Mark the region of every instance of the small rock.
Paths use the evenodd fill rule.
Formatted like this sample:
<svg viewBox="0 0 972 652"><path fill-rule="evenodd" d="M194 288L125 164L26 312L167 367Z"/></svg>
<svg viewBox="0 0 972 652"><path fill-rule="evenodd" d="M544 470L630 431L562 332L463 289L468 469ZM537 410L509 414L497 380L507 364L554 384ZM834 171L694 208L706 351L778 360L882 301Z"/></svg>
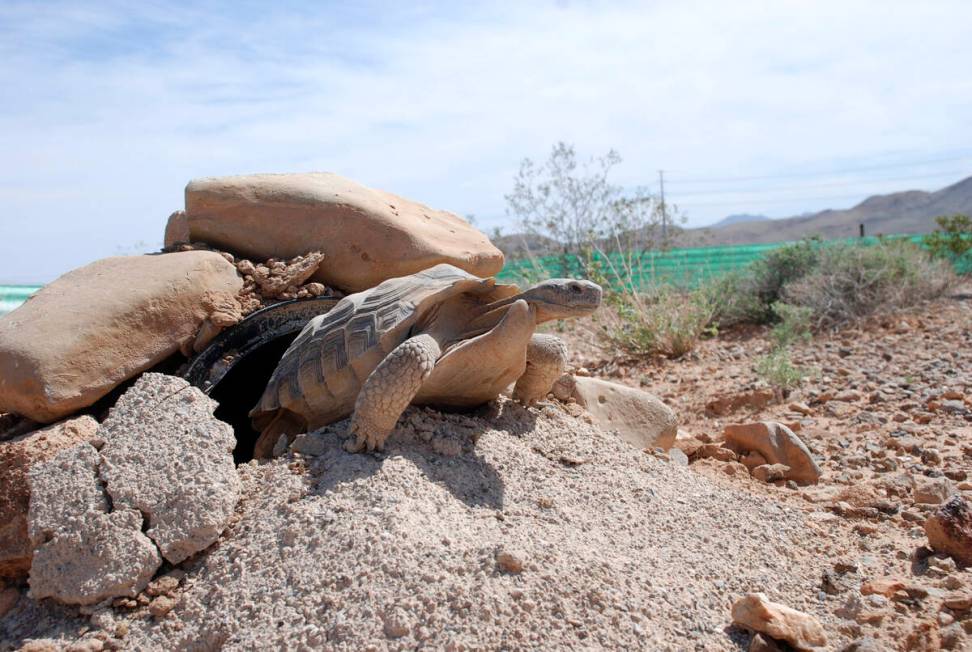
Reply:
<svg viewBox="0 0 972 652"><path fill-rule="evenodd" d="M936 505L945 502L953 492L952 484L947 478L943 477L935 478L931 478L923 476L917 476L914 478L915 484L913 495L915 503Z"/></svg>
<svg viewBox="0 0 972 652"><path fill-rule="evenodd" d="M840 651L843 652L888 652L888 649L879 643L874 639L870 637L864 637L851 642Z"/></svg>
<svg viewBox="0 0 972 652"><path fill-rule="evenodd" d="M788 408L792 411L797 412L806 416L812 415L813 411L810 407L803 403L798 402L794 402L789 404Z"/></svg>
<svg viewBox="0 0 972 652"><path fill-rule="evenodd" d="M697 458L712 458L722 462L737 461L738 455L733 451L718 444L703 444L698 450L696 454Z"/></svg>
<svg viewBox="0 0 972 652"><path fill-rule="evenodd" d="M310 457L315 457L323 455L327 449L327 444L324 440L324 437L315 433L308 433L306 434L299 434L290 445L291 450L297 453Z"/></svg>
<svg viewBox="0 0 972 652"><path fill-rule="evenodd" d="M689 466L689 458L683 451L678 448L673 448L668 451L669 459L674 463L681 466Z"/></svg>
<svg viewBox="0 0 972 652"><path fill-rule="evenodd" d="M752 468L751 475L758 480L768 483L778 481L783 481L791 467L781 464L765 464Z"/></svg>
<svg viewBox="0 0 972 652"><path fill-rule="evenodd" d="M776 422L760 422L756 423L727 425L724 430L726 447L738 452L747 451L757 451L771 464L780 464L790 467L785 479L794 481L800 484L814 484L820 479L821 472L806 446L787 426Z"/></svg>
<svg viewBox="0 0 972 652"><path fill-rule="evenodd" d="M937 509L925 522L924 527L931 548L935 550L949 555L959 563L967 566L972 565L972 507L965 498L960 495L955 495Z"/></svg>
<svg viewBox="0 0 972 652"><path fill-rule="evenodd" d="M149 606L149 612L157 619L161 619L167 616L170 611L178 604L178 599L167 595L160 595L152 600Z"/></svg>
<svg viewBox="0 0 972 652"><path fill-rule="evenodd" d="M496 555L496 563L498 568L503 572L514 574L518 574L523 571L524 563L520 554L506 550L500 550Z"/></svg>
<svg viewBox="0 0 972 652"><path fill-rule="evenodd" d="M170 594L175 591L179 584L179 580L171 575L164 575L152 581L147 587L146 592L153 597Z"/></svg>
<svg viewBox="0 0 972 652"><path fill-rule="evenodd" d="M838 392L833 398L834 401L848 402L852 402L859 401L862 397L861 393L856 390L843 390L845 391Z"/></svg>
<svg viewBox="0 0 972 652"><path fill-rule="evenodd" d="M815 617L780 604L770 602L763 593L750 593L739 599L731 607L732 620L735 624L786 642L797 648L810 648L826 645L827 638L821 625Z"/></svg>
<svg viewBox="0 0 972 652"><path fill-rule="evenodd" d="M963 592L958 592L947 595L943 601L943 605L955 611L966 611L972 608L972 591L965 591Z"/></svg>
<svg viewBox="0 0 972 652"><path fill-rule="evenodd" d="M574 376L571 397L591 414L596 424L606 431L617 431L622 439L640 450L659 447L665 450L670 449L676 438L678 422L675 412L655 396L642 390L596 378Z"/></svg>

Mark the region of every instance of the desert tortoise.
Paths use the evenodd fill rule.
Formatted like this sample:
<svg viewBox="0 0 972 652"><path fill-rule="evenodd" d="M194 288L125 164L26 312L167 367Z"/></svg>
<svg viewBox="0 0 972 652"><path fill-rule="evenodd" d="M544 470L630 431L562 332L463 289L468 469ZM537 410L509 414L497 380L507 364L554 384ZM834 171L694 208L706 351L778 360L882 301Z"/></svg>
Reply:
<svg viewBox="0 0 972 652"><path fill-rule="evenodd" d="M440 264L416 274L390 279L371 289L345 297L332 310L311 320L283 355L256 407L250 413L255 430L261 431L254 456L267 457L281 434L293 435L328 425L353 413L348 451L381 449L403 410L411 403L452 407L470 407L491 401L515 380L514 398L528 404L545 396L566 365L566 348L558 337L534 333L536 325L545 321L592 314L600 304L601 288L593 282L567 279L546 280L521 293L515 285L497 284L494 278L481 279L449 264Z"/></svg>

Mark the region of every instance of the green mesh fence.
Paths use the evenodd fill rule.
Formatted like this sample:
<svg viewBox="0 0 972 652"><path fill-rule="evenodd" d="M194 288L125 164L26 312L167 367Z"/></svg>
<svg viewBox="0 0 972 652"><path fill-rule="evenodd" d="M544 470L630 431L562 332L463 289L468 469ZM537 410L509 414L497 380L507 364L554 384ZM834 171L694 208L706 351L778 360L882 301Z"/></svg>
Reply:
<svg viewBox="0 0 972 652"><path fill-rule="evenodd" d="M691 288L731 271L742 269L760 258L767 252L794 242L672 249L667 251L624 254L594 255L585 260L575 255L556 255L533 259L509 261L498 276L503 281L527 283L546 278L587 276L587 269L597 269L610 283L619 284L619 278L629 278L632 284L641 287L654 284L671 284ZM967 255L954 262L957 273L972 274L972 255ZM826 241L825 245L836 243L874 245L880 240L875 237ZM905 239L921 245L923 236L885 236L885 239Z"/></svg>
<svg viewBox="0 0 972 652"><path fill-rule="evenodd" d="M693 287L731 271L743 268L761 257L768 251L791 243L779 243L674 249L663 252L646 252L642 254L612 255L606 258L595 255L594 261L610 282L618 283L618 270L623 278L629 276L625 271L630 264L632 270L631 279L641 287L657 283L668 283L686 287ZM532 260L509 261L498 276L502 281L528 283L547 278L585 276L585 264L578 256L549 256ZM18 307L41 286L0 285L0 316ZM952 262L959 274L972 274L972 251ZM826 245L835 242L876 244L879 238L869 237L830 241ZM886 236L905 239L921 245L923 236Z"/></svg>
<svg viewBox="0 0 972 652"><path fill-rule="evenodd" d="M11 311L23 303L26 299L40 288L40 286L36 286L0 285L0 315L4 314Z"/></svg>

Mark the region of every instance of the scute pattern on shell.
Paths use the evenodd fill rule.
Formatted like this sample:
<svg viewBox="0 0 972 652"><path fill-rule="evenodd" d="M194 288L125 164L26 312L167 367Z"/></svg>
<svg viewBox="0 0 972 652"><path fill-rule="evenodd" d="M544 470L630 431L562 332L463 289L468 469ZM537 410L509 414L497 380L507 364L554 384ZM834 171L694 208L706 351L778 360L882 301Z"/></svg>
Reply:
<svg viewBox="0 0 972 652"><path fill-rule="evenodd" d="M479 287L490 288L495 282L491 279L481 279L451 265L441 264L410 276L390 279L369 290L345 297L329 312L314 318L307 324L282 357L259 403L251 414L256 422L283 407L301 416L310 416L309 403L339 405L351 400L376 364L405 339L420 307ZM309 397L318 397L324 392L329 401L305 400Z"/></svg>

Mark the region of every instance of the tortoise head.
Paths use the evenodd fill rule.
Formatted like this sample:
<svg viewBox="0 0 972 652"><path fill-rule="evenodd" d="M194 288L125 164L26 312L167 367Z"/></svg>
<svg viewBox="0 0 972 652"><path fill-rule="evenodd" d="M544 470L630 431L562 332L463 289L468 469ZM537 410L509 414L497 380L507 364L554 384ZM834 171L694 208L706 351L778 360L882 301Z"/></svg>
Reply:
<svg viewBox="0 0 972 652"><path fill-rule="evenodd" d="M564 279L549 279L531 287L515 298L525 300L535 309L537 323L552 320L585 316L593 313L601 304L602 288L597 284L586 280Z"/></svg>

